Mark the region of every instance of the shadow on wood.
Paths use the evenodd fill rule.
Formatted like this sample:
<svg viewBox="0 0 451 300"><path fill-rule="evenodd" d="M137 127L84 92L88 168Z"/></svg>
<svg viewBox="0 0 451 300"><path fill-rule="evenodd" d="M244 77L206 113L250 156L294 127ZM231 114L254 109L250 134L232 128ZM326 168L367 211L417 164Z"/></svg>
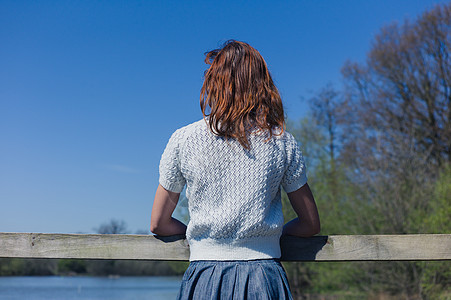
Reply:
<svg viewBox="0 0 451 300"><path fill-rule="evenodd" d="M328 242L328 236L316 236L308 238L301 238L290 236L283 236L280 241L282 253L281 260L284 261L314 261L319 253Z"/></svg>
<svg viewBox="0 0 451 300"><path fill-rule="evenodd" d="M187 239L185 235L181 235L165 236L154 235L153 237L156 239L161 241L165 243L177 242L178 241Z"/></svg>

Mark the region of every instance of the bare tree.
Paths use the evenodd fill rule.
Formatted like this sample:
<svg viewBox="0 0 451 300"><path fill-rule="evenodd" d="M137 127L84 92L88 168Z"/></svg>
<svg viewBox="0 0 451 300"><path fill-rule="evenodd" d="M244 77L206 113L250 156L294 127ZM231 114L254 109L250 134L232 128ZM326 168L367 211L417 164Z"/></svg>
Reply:
<svg viewBox="0 0 451 300"><path fill-rule="evenodd" d="M379 143L383 147L404 138L412 139L412 146L416 152L428 153L427 162L439 165L451 160L451 59L450 55L451 43L451 4L438 5L433 9L424 13L416 22L406 21L402 26L395 23L384 28L376 37L366 63L362 65L349 62L344 65L342 72L349 85L348 96L354 111L358 112L359 122L353 123L364 127L366 136L370 140Z"/></svg>
<svg viewBox="0 0 451 300"><path fill-rule="evenodd" d="M100 227L96 229L96 232L100 234L124 234L128 232L126 223L122 220L111 219L108 223L104 223L100 225Z"/></svg>

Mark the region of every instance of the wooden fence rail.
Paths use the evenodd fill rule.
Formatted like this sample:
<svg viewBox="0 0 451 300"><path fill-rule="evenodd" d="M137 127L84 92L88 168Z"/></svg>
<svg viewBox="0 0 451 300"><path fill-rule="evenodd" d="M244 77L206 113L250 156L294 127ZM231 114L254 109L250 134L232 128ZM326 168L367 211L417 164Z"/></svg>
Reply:
<svg viewBox="0 0 451 300"><path fill-rule="evenodd" d="M189 256L189 247L183 236L162 237L145 235L68 234L26 233L0 233L0 257L21 258L54 258L95 259L165 260L176 260L187 261ZM282 260L287 261L379 261L402 260L451 260L451 234L416 234L412 235L349 235L317 236L309 238L285 237L281 238Z"/></svg>

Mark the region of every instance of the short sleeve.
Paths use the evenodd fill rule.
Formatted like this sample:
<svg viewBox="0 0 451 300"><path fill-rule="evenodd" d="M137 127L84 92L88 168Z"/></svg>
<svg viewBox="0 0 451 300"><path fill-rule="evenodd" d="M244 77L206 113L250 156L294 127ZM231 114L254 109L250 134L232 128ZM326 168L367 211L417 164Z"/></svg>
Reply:
<svg viewBox="0 0 451 300"><path fill-rule="evenodd" d="M292 135L287 132L286 155L286 163L287 163L284 175L281 182L282 186L287 193L293 192L297 190L307 183L306 169L303 156L301 151L296 141Z"/></svg>
<svg viewBox="0 0 451 300"><path fill-rule="evenodd" d="M171 137L162 155L159 166L159 182L161 186L167 190L178 193L181 193L184 187L186 181L182 174L180 164L180 144L182 140L183 136L182 131L178 129Z"/></svg>

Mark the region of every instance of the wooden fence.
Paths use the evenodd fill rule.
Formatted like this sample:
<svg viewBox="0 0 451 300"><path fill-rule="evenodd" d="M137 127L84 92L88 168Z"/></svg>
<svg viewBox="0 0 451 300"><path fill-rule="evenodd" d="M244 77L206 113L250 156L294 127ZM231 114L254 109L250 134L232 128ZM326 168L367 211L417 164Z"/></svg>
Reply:
<svg viewBox="0 0 451 300"><path fill-rule="evenodd" d="M19 258L49 258L53 259L62 258L85 259L170 260L187 261L189 256L189 247L183 236L162 237L146 235L70 234L24 233L0 233L0 257ZM415 234L413 235L346 235L318 236L307 238L301 238L286 236L281 239L282 261L354 261L425 260L451 260L451 234Z"/></svg>

